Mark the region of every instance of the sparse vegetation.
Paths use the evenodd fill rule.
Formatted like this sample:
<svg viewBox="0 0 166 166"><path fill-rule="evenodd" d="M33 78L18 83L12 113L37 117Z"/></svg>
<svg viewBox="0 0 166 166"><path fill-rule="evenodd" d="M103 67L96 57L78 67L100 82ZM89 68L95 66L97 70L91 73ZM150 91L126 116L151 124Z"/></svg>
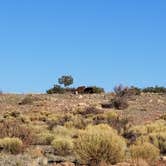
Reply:
<svg viewBox="0 0 166 166"><path fill-rule="evenodd" d="M41 94L37 95L33 94L25 95L16 95L2 94L0 97L0 106L1 110L0 115L0 139L1 144L0 149L1 154L6 156L18 154L22 157L25 153L33 158L27 160L33 160L37 158L41 159L41 164L45 158L54 164L54 162L70 161L71 163L75 163L79 166L82 164L91 164L91 166L103 166L102 165L106 166L120 162L125 162L131 155L131 159L136 166L152 165L156 160L157 164L161 162L157 156L163 156L166 152L166 148L165 144L166 138L166 120L165 122L166 99L165 95L158 93L144 93L139 88L131 87L128 88L121 86L116 89L116 93L108 93L101 94L98 90L94 92L92 87L81 87L79 93L74 93L78 90L74 88L62 87L58 85L63 91L63 95L60 94L61 92L57 90L49 93L57 93L54 95ZM145 147L141 149L140 145ZM149 153L149 155L143 155Z"/></svg>

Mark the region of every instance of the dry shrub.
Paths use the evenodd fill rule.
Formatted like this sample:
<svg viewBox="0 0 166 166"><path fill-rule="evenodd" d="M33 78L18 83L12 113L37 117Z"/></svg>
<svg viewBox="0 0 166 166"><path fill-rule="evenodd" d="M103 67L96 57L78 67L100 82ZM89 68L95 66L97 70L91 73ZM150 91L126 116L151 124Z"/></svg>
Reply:
<svg viewBox="0 0 166 166"><path fill-rule="evenodd" d="M125 154L125 150L126 146L125 141L121 137L117 135L116 131L107 125L98 125L94 126L89 126L79 135L78 139L76 139L74 148L79 160L83 162L84 163L92 165L92 164L97 165L102 161L104 161L107 163L115 164L116 163L123 160Z"/></svg>
<svg viewBox="0 0 166 166"><path fill-rule="evenodd" d="M74 113L82 115L84 117L86 117L91 114L98 114L103 113L103 110L93 107L88 107L83 109L79 109Z"/></svg>
<svg viewBox="0 0 166 166"><path fill-rule="evenodd" d="M128 107L128 103L126 98L124 97L115 97L115 98L111 100L111 104L113 107L114 108L119 110L123 110L127 108Z"/></svg>
<svg viewBox="0 0 166 166"><path fill-rule="evenodd" d="M49 131L50 130L53 130L53 128L59 125L62 126L67 122L71 120L72 116L70 113L65 113L67 114L59 114L53 115L49 115L46 122L48 126Z"/></svg>
<svg viewBox="0 0 166 166"><path fill-rule="evenodd" d="M122 85L119 85L114 87L114 91L116 95L116 96L123 97L121 96L129 97L137 95L140 95L141 93L141 89L133 86L129 87L126 87Z"/></svg>
<svg viewBox="0 0 166 166"><path fill-rule="evenodd" d="M157 148L153 145L149 143L142 143L144 144L133 145L130 147L130 151L131 157L133 160L133 161L138 162L138 161L140 158L145 160L146 162L150 164L154 164L154 163L159 157L159 149Z"/></svg>
<svg viewBox="0 0 166 166"><path fill-rule="evenodd" d="M54 139L51 144L54 149L54 153L57 155L61 155L65 156L71 154L71 153L73 150L73 143L71 138L59 137L58 137Z"/></svg>
<svg viewBox="0 0 166 166"><path fill-rule="evenodd" d="M81 115L76 115L72 117L71 120L66 122L65 125L67 127L73 128L82 129L86 128L86 126L93 123L91 119L82 117Z"/></svg>
<svg viewBox="0 0 166 166"><path fill-rule="evenodd" d="M75 136L75 135L79 135L77 134L79 130L74 128L68 128L64 126L56 126L58 127L54 128L52 132L55 136L66 137L68 138L69 136L71 138Z"/></svg>
<svg viewBox="0 0 166 166"><path fill-rule="evenodd" d="M23 145L22 141L18 138L12 138L6 137L2 139L0 139L0 147L3 151L8 152L13 154L17 154L21 152L23 147Z"/></svg>
<svg viewBox="0 0 166 166"><path fill-rule="evenodd" d="M15 120L4 120L4 121L0 123L0 138L9 137L16 137L22 140L25 146L29 145L33 143L33 138L34 138L33 134L29 128L27 126L20 124L21 123Z"/></svg>
<svg viewBox="0 0 166 166"><path fill-rule="evenodd" d="M51 133L47 131L43 132L42 132L36 136L35 144L40 145L50 145L54 138L55 138L54 134Z"/></svg>
<svg viewBox="0 0 166 166"><path fill-rule="evenodd" d="M164 132L153 132L155 133L151 133L149 134L144 136L144 135L139 137L136 141L138 143L147 142L151 143L158 148L159 148L161 153L165 154L166 150L166 133Z"/></svg>
<svg viewBox="0 0 166 166"><path fill-rule="evenodd" d="M112 99L111 100L109 103L105 103L101 104L102 108L114 108L118 110L123 110L127 108L128 108L128 104L127 99L125 96L116 96Z"/></svg>
<svg viewBox="0 0 166 166"><path fill-rule="evenodd" d="M149 134L156 133L161 133L166 132L166 121L162 120L158 120L154 122L146 125L142 125L132 126L130 128L126 130L124 135L127 139L131 140L132 138L134 141L138 140L136 139L142 136L148 136Z"/></svg>
<svg viewBox="0 0 166 166"><path fill-rule="evenodd" d="M29 105L33 104L34 100L34 97L32 95L28 95L26 96L17 104L21 105L25 105L29 104Z"/></svg>

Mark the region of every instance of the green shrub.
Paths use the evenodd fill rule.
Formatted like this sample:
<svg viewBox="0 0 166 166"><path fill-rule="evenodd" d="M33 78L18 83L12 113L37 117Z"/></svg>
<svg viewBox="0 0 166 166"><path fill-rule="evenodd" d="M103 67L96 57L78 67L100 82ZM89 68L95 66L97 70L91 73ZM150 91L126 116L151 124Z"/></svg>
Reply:
<svg viewBox="0 0 166 166"><path fill-rule="evenodd" d="M21 152L23 145L22 141L18 138L13 138L5 137L7 138L0 139L0 148L5 151L13 154L16 154Z"/></svg>
<svg viewBox="0 0 166 166"><path fill-rule="evenodd" d="M73 84L74 80L72 76L68 75L63 75L65 76L62 76L58 79L58 83L61 84L62 84L66 87L72 84Z"/></svg>
<svg viewBox="0 0 166 166"><path fill-rule="evenodd" d="M74 148L79 160L86 164L90 164L90 165L94 164L98 165L101 161L105 161L108 163L114 164L120 161L124 158L126 145L125 146L125 141L121 137L117 135L116 131L107 125L105 125L101 124L103 125L89 126L79 135L78 139L76 139Z"/></svg>
<svg viewBox="0 0 166 166"><path fill-rule="evenodd" d="M49 94L55 94L53 93L61 94L65 93L65 89L59 85L54 85L54 87L46 91L48 95Z"/></svg>
<svg viewBox="0 0 166 166"><path fill-rule="evenodd" d="M94 86L91 88L93 89L93 93L100 94L100 93L104 93L105 91L103 90L105 89L100 87Z"/></svg>
<svg viewBox="0 0 166 166"><path fill-rule="evenodd" d="M65 156L71 154L71 153L73 149L73 143L71 138L62 137L58 137L54 139L51 144L54 149L55 154L58 155L63 155Z"/></svg>
<svg viewBox="0 0 166 166"><path fill-rule="evenodd" d="M155 161L158 159L159 155L159 149L157 148L153 145L149 143L142 143L144 144L137 145L133 145L130 147L130 151L131 157L133 160L139 160L140 158L145 160L146 161L150 164L154 163L154 161Z"/></svg>
<svg viewBox="0 0 166 166"><path fill-rule="evenodd" d="M154 86L156 87L148 87L141 90L145 93L166 93L166 88L164 87Z"/></svg>

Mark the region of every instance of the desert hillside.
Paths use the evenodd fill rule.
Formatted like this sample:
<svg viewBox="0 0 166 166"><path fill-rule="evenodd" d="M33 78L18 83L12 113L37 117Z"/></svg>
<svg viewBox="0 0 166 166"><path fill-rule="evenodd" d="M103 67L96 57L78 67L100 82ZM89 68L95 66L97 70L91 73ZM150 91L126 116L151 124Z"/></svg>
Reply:
<svg viewBox="0 0 166 166"><path fill-rule="evenodd" d="M124 109L108 108L101 106L110 102L115 96L113 93L101 94L0 94L0 128L1 132L0 137L0 144L1 150L0 161L0 165L11 166L11 165L30 166L48 165L52 166L61 165L65 166L82 165L87 165L83 155L83 160L78 158L82 156L81 155L77 140L81 139L80 135L87 130L87 126L99 126L104 125L103 130L109 130L109 127L114 130L115 130L118 136L125 140L127 148L129 148L141 139L144 140L144 137L149 137L157 133L156 142L158 137L158 133L162 133L166 132L166 94L142 93L139 95L133 95L127 98L128 107ZM166 165L162 159L166 151L165 145L162 145L160 139L158 145L151 141L155 148L160 150L160 154L154 162L154 165ZM128 154L125 158L120 155L116 160L116 155L112 161L112 165L119 163L119 165L133 165L132 159ZM18 138L21 142L21 147L19 147L19 142L15 143L16 149L12 143L7 149L3 143L4 139L9 137L12 138ZM166 136L162 136L163 144L165 144ZM79 150L77 151L74 146L78 147ZM150 165L148 161L142 161ZM93 156L92 152L87 152L91 154ZM80 141L83 143L84 139ZM104 155L107 152L103 152Z"/></svg>

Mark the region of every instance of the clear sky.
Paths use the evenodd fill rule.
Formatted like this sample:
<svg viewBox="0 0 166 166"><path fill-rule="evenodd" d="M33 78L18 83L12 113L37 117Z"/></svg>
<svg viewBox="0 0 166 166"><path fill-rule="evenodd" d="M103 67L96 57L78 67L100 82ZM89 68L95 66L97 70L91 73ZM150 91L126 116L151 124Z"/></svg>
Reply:
<svg viewBox="0 0 166 166"><path fill-rule="evenodd" d="M117 84L121 83L125 85L133 85L142 87L154 85L159 85L166 86L166 80L165 76L166 72L166 0L0 0L0 89L6 92L15 92L19 93L32 92L43 92L57 82L58 77L65 74L70 74L75 78L75 82L74 86L83 85L96 85L104 87L107 90L111 90Z"/></svg>

